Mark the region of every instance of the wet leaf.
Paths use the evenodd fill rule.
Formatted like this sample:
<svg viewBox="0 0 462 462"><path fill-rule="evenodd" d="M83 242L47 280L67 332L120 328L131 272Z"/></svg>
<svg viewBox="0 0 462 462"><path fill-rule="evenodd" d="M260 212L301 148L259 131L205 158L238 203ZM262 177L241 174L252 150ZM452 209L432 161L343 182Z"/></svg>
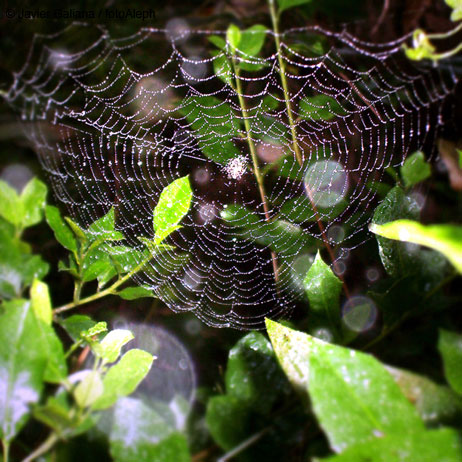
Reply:
<svg viewBox="0 0 462 462"><path fill-rule="evenodd" d="M319 94L314 96L304 98L300 101L299 106L300 117L310 121L329 120L342 115L346 115L346 111L339 104L334 97L327 95Z"/></svg>
<svg viewBox="0 0 462 462"><path fill-rule="evenodd" d="M126 300L132 300L145 297L153 297L154 295L153 291L147 287L140 286L138 287L128 287L118 292L118 295L122 298Z"/></svg>
<svg viewBox="0 0 462 462"><path fill-rule="evenodd" d="M372 232L388 239L397 240L425 246L431 248L440 252L452 263L459 273L462 273L462 226L450 225L426 225L410 220L398 220L380 225L373 222L369 228Z"/></svg>
<svg viewBox="0 0 462 462"><path fill-rule="evenodd" d="M423 430L424 426L415 409L405 397L389 373L382 364L370 355L324 342L301 332L295 331L273 321L267 320L267 329L276 354L288 378L298 387L306 386L311 400L314 412L334 451L340 452L347 448L366 441L372 437L406 433L410 429Z"/></svg>
<svg viewBox="0 0 462 462"><path fill-rule="evenodd" d="M178 225L182 219L187 213L189 209L193 195L188 176L184 176L174 181L164 188L161 194L158 202L154 210L154 216L153 221L155 233L155 242L159 244L172 232L179 227Z"/></svg>

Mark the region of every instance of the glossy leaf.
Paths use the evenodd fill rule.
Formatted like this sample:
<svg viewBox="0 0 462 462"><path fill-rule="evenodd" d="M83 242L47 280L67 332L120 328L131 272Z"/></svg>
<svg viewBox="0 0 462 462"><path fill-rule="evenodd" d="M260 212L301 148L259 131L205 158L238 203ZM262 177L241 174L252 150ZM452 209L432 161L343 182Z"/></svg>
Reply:
<svg viewBox="0 0 462 462"><path fill-rule="evenodd" d="M227 41L232 49L237 49L239 45L241 38L241 32L239 28L239 27L234 24L232 24L228 27L227 31L226 36Z"/></svg>
<svg viewBox="0 0 462 462"><path fill-rule="evenodd" d="M372 223L369 228L372 232L388 239L403 241L421 245L431 248L440 252L452 263L459 273L462 273L462 226L441 224L443 225L426 225L410 220L398 220L381 225Z"/></svg>
<svg viewBox="0 0 462 462"><path fill-rule="evenodd" d="M91 238L99 242L110 241L115 241L124 239L123 234L115 229L115 214L114 209L112 206L109 211L105 215L94 222L88 227L87 232L93 237Z"/></svg>
<svg viewBox="0 0 462 462"><path fill-rule="evenodd" d="M424 154L420 150L407 157L404 163L401 168L401 175L406 186L412 186L428 178L431 174L431 170L430 165L426 162Z"/></svg>
<svg viewBox="0 0 462 462"><path fill-rule="evenodd" d="M114 329L107 334L100 343L101 348L100 355L104 362L111 363L117 360L120 354L122 347L134 338L133 334L129 330L121 329Z"/></svg>
<svg viewBox="0 0 462 462"><path fill-rule="evenodd" d="M330 326L334 327L339 325L340 317L340 308L339 301L342 288L342 282L332 271L329 266L324 263L318 250L315 260L308 271L304 281L304 286L310 305L310 309L319 314L323 314L329 322Z"/></svg>
<svg viewBox="0 0 462 462"><path fill-rule="evenodd" d="M420 214L419 207L417 203L411 198L405 195L404 191L399 186L395 186L387 195L382 203L375 210L371 226L371 231L379 225L398 219L418 219ZM376 237L379 247L379 254L385 269L389 275L396 277L405 276L411 274L416 271L414 256L414 249L409 248L406 244L392 241L379 236Z"/></svg>
<svg viewBox="0 0 462 462"><path fill-rule="evenodd" d="M404 433L410 428L423 430L424 426L415 409L405 397L387 370L373 356L327 343L303 333L285 327L273 321L267 320L267 329L276 354L287 376L297 387L306 386L312 403L313 409L334 451L339 452L354 445L364 442L378 434L387 435Z"/></svg>
<svg viewBox="0 0 462 462"><path fill-rule="evenodd" d="M443 428L437 430L423 431L417 431L410 427L406 432L389 435L376 437L367 442L351 447L341 454L321 460L320 462L421 462L462 462L462 446L459 433L455 429Z"/></svg>
<svg viewBox="0 0 462 462"><path fill-rule="evenodd" d="M240 40L237 47L241 53L245 56L256 57L260 52L263 46L265 39L267 35L267 29L265 26L257 24L245 30L241 31Z"/></svg>
<svg viewBox="0 0 462 462"><path fill-rule="evenodd" d="M439 333L438 348L443 360L444 370L447 381L453 390L462 395L462 335L452 332L440 329Z"/></svg>
<svg viewBox="0 0 462 462"><path fill-rule="evenodd" d="M154 216L153 220L155 233L155 241L159 244L172 232L178 228L178 224L187 213L189 209L193 195L188 176L184 176L174 181L164 188L161 194L158 202L154 210Z"/></svg>
<svg viewBox="0 0 462 462"><path fill-rule="evenodd" d="M43 376L47 363L47 356L41 344L41 333L39 329L38 322L29 303L23 300L17 300L2 304L4 312L0 317L0 341L3 346L0 350L0 437L9 442L26 423L30 410L29 406L39 400L43 384Z"/></svg>
<svg viewBox="0 0 462 462"><path fill-rule="evenodd" d="M222 54L217 54L213 62L213 67L215 75L228 85L232 85L233 81L233 74L231 64L226 56Z"/></svg>
<svg viewBox="0 0 462 462"><path fill-rule="evenodd" d="M93 405L93 409L105 409L111 406L121 397L131 394L138 386L148 373L151 367L154 357L146 351L136 349L132 349L123 355L119 362L110 368L103 379L104 391L97 401Z"/></svg>

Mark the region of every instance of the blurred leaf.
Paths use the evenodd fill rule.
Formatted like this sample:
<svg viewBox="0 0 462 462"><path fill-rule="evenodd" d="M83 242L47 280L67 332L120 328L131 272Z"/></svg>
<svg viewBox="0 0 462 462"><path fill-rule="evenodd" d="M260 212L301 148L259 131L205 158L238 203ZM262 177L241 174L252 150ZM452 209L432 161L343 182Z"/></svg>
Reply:
<svg viewBox="0 0 462 462"><path fill-rule="evenodd" d="M22 218L22 208L20 202L19 197L15 189L10 186L2 180L0 180L0 214L3 218L16 227L20 225Z"/></svg>
<svg viewBox="0 0 462 462"><path fill-rule="evenodd" d="M226 37L227 41L233 50L232 48L237 49L239 45L241 38L241 32L239 28L239 27L234 24L230 24L230 25L227 30Z"/></svg>
<svg viewBox="0 0 462 462"><path fill-rule="evenodd" d="M320 460L320 462L422 462L462 462L462 445L460 440L460 436L457 430L447 428L425 431L409 428L408 430L401 433L394 434L378 437L351 447L341 454Z"/></svg>
<svg viewBox="0 0 462 462"><path fill-rule="evenodd" d="M441 329L439 331L438 349L442 357L446 379L453 390L462 395L462 335Z"/></svg>
<svg viewBox="0 0 462 462"><path fill-rule="evenodd" d="M319 314L323 314L328 321L331 328L337 330L340 324L341 315L340 310L340 295L342 288L342 282L332 271L329 266L324 263L318 250L315 260L308 271L304 280L304 286L309 302L310 309Z"/></svg>
<svg viewBox="0 0 462 462"><path fill-rule="evenodd" d="M438 384L423 376L407 371L387 366L386 368L391 374L403 393L409 401L415 405L419 414L426 424L439 424L443 423L450 424L460 420L462 416L462 398L455 393L448 387Z"/></svg>
<svg viewBox="0 0 462 462"><path fill-rule="evenodd" d="M226 391L228 395L236 397L246 406L251 407L259 412L266 414L270 411L276 399L283 392L287 392L287 380L281 372L277 362L270 342L261 334L257 332L251 332L241 339L230 351L225 375ZM262 393L263 388L267 391Z"/></svg>
<svg viewBox="0 0 462 462"><path fill-rule="evenodd" d="M455 21L459 21L462 20L462 4L461 0L445 0L446 4L453 10L451 14L451 20L455 22Z"/></svg>
<svg viewBox="0 0 462 462"><path fill-rule="evenodd" d="M241 32L240 36L240 40L236 48L246 56L255 57L259 54L263 46L267 33L267 29L265 26L257 24Z"/></svg>
<svg viewBox="0 0 462 462"><path fill-rule="evenodd" d="M335 99L334 97L322 94L303 98L299 104L299 114L301 118L309 121L330 120L341 115L346 115L346 112Z"/></svg>
<svg viewBox="0 0 462 462"><path fill-rule="evenodd" d="M22 227L28 227L39 223L43 217L43 210L46 204L47 188L45 184L36 178L32 178L22 191L20 198L22 205Z"/></svg>
<svg viewBox="0 0 462 462"><path fill-rule="evenodd" d="M400 170L404 183L407 187L412 186L428 178L431 174L431 170L430 166L426 161L423 152L418 151L407 157Z"/></svg>
<svg viewBox="0 0 462 462"><path fill-rule="evenodd" d="M213 63L213 67L215 75L228 85L232 86L233 73L231 65L228 59L225 55L221 54L216 54Z"/></svg>
<svg viewBox="0 0 462 462"><path fill-rule="evenodd" d="M111 363L116 361L120 354L122 347L134 338L133 334L129 330L123 329L114 329L107 334L100 343L101 348L100 355L105 363Z"/></svg>
<svg viewBox="0 0 462 462"><path fill-rule="evenodd" d="M208 37L208 40L214 45L221 50L224 50L226 47L226 41L220 36L216 35L212 35Z"/></svg>
<svg viewBox="0 0 462 462"><path fill-rule="evenodd" d="M58 322L67 332L74 342L75 342L81 339L81 332L87 331L92 327L96 325L96 322L86 315L76 315L72 315L69 317Z"/></svg>
<svg viewBox="0 0 462 462"><path fill-rule="evenodd" d="M147 287L141 286L137 287L128 287L118 292L118 295L123 299L128 300L132 300L145 297L151 297L155 296L152 290Z"/></svg>
<svg viewBox="0 0 462 462"><path fill-rule="evenodd" d="M240 205L228 205L221 213L221 217L230 225L240 229L237 234L243 239L246 239L268 247L278 253L284 254L289 256L297 254L303 249L310 250L315 243L313 238L302 230L298 225L282 220L277 220L270 222L266 222L261 219L253 212Z"/></svg>
<svg viewBox="0 0 462 462"><path fill-rule="evenodd" d="M399 186L395 186L387 195L384 200L376 209L373 216L371 227L371 231L376 226L395 220L402 218L411 219L418 219L420 214L418 204L411 198L405 195L404 191ZM406 244L391 241L382 237L377 236L380 257L385 269L389 275L396 277L405 276L416 271L413 252Z"/></svg>
<svg viewBox="0 0 462 462"><path fill-rule="evenodd" d="M84 408L90 407L103 393L103 385L99 371L87 371L87 374L83 378L77 385L73 391L74 397L79 407Z"/></svg>
<svg viewBox="0 0 462 462"><path fill-rule="evenodd" d="M346 200L342 199L337 203L332 206L326 207L316 206L317 214L313 210L310 200L305 196L301 196L297 198L286 200L281 208L281 217L289 221L297 223L310 222L317 222L317 215L321 221L331 221L336 218L347 208L348 204Z"/></svg>
<svg viewBox="0 0 462 462"><path fill-rule="evenodd" d="M132 349L123 355L119 362L110 368L104 377L103 381L104 389L103 393L93 405L93 409L98 410L105 409L111 406L121 397L131 394L148 373L151 367L154 357L149 353L145 351L137 349Z"/></svg>
<svg viewBox="0 0 462 462"><path fill-rule="evenodd" d="M238 398L230 395L213 396L208 402L206 416L207 426L213 438L219 446L226 450L230 450L249 437L249 411Z"/></svg>
<svg viewBox="0 0 462 462"><path fill-rule="evenodd" d="M0 318L0 341L3 346L0 351L0 438L10 441L26 423L30 411L29 406L39 400L43 384L43 376L47 362L47 355L41 344L41 334L37 320L29 303L23 300L16 300L9 302L3 303L2 307L4 311Z"/></svg>
<svg viewBox="0 0 462 462"><path fill-rule="evenodd" d="M110 436L110 453L116 462L186 462L191 461L185 437L172 429L158 413L139 400L131 398L122 398L117 402L114 412L114 421Z"/></svg>
<svg viewBox="0 0 462 462"><path fill-rule="evenodd" d="M46 325L51 325L52 321L52 308L48 285L36 279L35 279L32 284L30 291L30 296L32 307L34 311L37 318L42 320Z"/></svg>
<svg viewBox="0 0 462 462"><path fill-rule="evenodd" d="M237 146L233 143L233 139L240 139L239 124L239 120L235 117L230 105L213 96L198 96L194 95L183 100L180 110L181 114L185 116L192 129L195 133L199 146L205 156L218 163L224 165L231 159L235 158L241 154Z"/></svg>
<svg viewBox="0 0 462 462"><path fill-rule="evenodd" d="M155 242L159 244L172 232L178 228L178 224L187 213L189 209L193 195L188 176L184 176L174 181L164 188L161 194L158 202L154 210L154 216L153 221L155 233Z"/></svg>
<svg viewBox="0 0 462 462"><path fill-rule="evenodd" d="M47 398L46 404L34 407L33 412L34 418L48 426L58 433L59 435L65 430L73 425L73 420L71 416L69 406L65 404L60 400L52 396Z"/></svg>
<svg viewBox="0 0 462 462"><path fill-rule="evenodd" d="M273 321L267 320L267 329L276 354L289 379L298 387L305 385L309 393L314 412L326 434L334 451L339 452L349 447L366 441L376 435L405 434L409 429L423 430L424 426L415 409L404 396L390 374L376 359L369 355L324 342L301 332L295 331Z"/></svg>
<svg viewBox="0 0 462 462"><path fill-rule="evenodd" d="M277 0L279 7L279 13L281 13L286 10L293 7L299 6L304 4L311 3L311 0Z"/></svg>
<svg viewBox="0 0 462 462"><path fill-rule="evenodd" d="M429 247L442 253L452 263L459 273L462 273L462 226L450 225L424 225L414 221L408 220L398 220L381 225L374 223L370 224L369 229L374 233L389 239L404 241Z"/></svg>
<svg viewBox="0 0 462 462"><path fill-rule="evenodd" d="M74 234L68 226L62 217L60 212L58 208L53 206L48 205L45 209L45 213L47 222L54 232L57 241L67 249L73 252L77 252L77 243Z"/></svg>

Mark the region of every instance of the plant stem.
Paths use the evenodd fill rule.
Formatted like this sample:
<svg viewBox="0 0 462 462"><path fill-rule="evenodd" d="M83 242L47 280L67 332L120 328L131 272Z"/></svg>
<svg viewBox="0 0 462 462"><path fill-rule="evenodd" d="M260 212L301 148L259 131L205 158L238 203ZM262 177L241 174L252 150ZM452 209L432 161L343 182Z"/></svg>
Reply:
<svg viewBox="0 0 462 462"><path fill-rule="evenodd" d="M284 97L292 138L292 145L298 165L303 168L303 159L297 137L296 125L295 123L289 95L289 89L286 74L285 63L283 58L279 35L278 16L275 5L275 0L268 0L275 41L279 67L279 73L283 89ZM322 222L319 214L310 188L305 185L305 188L314 213L317 224L320 231L326 249L329 254L331 260L338 277L342 280L345 293L349 299L349 291L336 262L334 253L328 241L324 226Z"/></svg>
<svg viewBox="0 0 462 462"><path fill-rule="evenodd" d="M142 269L151 259L153 255L150 255L131 271L121 278L116 281L116 282L106 289L102 291L82 299L77 300L57 308L53 311L54 315L66 311L70 310L76 307L99 299L104 297L108 295L114 294L116 289L125 282Z"/></svg>
<svg viewBox="0 0 462 462"><path fill-rule="evenodd" d="M6 439L2 439L3 453L3 462L9 462L9 443Z"/></svg>
<svg viewBox="0 0 462 462"><path fill-rule="evenodd" d="M246 449L256 442L269 431L272 427L270 426L265 428L259 432L253 435L225 454L219 458L217 462L226 462Z"/></svg>
<svg viewBox="0 0 462 462"><path fill-rule="evenodd" d="M50 450L58 441L59 439L56 433L52 432L46 440L35 450L28 456L21 461L24 462L31 462L40 456L44 454Z"/></svg>
<svg viewBox="0 0 462 462"><path fill-rule="evenodd" d="M254 141L251 136L251 129L249 121L249 116L243 96L242 88L239 76L239 69L236 63L235 57L233 56L232 61L235 75L236 91L238 97L241 110L244 121L247 141L249 148L253 165L253 170L258 186L261 199L263 206L265 218L267 222L271 221L268 204L266 197L266 193L264 185L264 180L260 172ZM272 262L276 285L277 286L279 279L279 271L276 252L271 251Z"/></svg>

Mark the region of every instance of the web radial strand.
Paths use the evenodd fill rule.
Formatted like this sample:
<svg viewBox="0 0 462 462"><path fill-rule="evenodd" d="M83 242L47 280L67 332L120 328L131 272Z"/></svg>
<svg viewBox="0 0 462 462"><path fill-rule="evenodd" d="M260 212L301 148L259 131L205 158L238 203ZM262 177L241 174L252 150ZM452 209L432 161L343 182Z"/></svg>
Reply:
<svg viewBox="0 0 462 462"><path fill-rule="evenodd" d="M210 325L250 329L261 326L265 316L277 317L291 309L302 292L302 277L317 247L330 237L337 256L367 240L365 229L375 203L374 185L381 180L387 167L401 165L407 154L431 142L430 136L440 124L442 103L453 90L457 81L450 70L409 63L400 51L401 41L377 45L361 42L346 34L333 34L316 28L291 30L281 36L281 51L293 119L291 127L273 36L267 33L261 59L239 54L234 58L242 70L217 77L218 63L223 62L227 51L214 50L209 40L212 34L224 38L224 32L188 30L174 37L171 31L143 29L133 36L113 40L105 30L78 25L53 36L37 36L24 67L16 74L7 99L19 111L58 200L65 205L66 211L85 228L114 206L117 226L132 247L140 248L139 236L153 237L152 212L162 189L175 179L188 173L194 192L193 206L179 229L169 239L176 250L163 253L136 280L153 288L157 295L174 311L191 311ZM265 215L249 146L253 143L269 209ZM291 128L302 156L302 166L297 162ZM321 232L317 219L322 221L325 232ZM274 254L278 270L275 279Z"/></svg>

